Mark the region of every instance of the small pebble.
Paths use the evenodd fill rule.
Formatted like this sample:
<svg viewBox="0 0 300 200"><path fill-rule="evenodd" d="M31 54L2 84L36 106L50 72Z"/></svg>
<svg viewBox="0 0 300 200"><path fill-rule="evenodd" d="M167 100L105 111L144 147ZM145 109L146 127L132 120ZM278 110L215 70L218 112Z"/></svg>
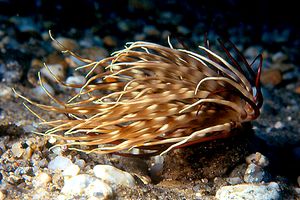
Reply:
<svg viewBox="0 0 300 200"><path fill-rule="evenodd" d="M86 48L81 50L80 53L80 54L82 57L86 57L92 60L100 60L107 57L108 55L109 57L109 53L105 48L95 47L89 47L91 48Z"/></svg>
<svg viewBox="0 0 300 200"><path fill-rule="evenodd" d="M47 94L42 87L42 86L38 86L34 88L33 87L32 91L35 95L35 96L40 99L42 98L46 98L44 97L48 98L48 95ZM49 84L45 83L43 83L43 86L50 94L54 95L54 90Z"/></svg>
<svg viewBox="0 0 300 200"><path fill-rule="evenodd" d="M3 192L4 191L0 191L0 200L5 200L6 196Z"/></svg>
<svg viewBox="0 0 300 200"><path fill-rule="evenodd" d="M8 61L8 62L4 64L0 64L0 77L2 77L2 81L6 83L16 83L20 81L22 77L23 73L23 71L24 67L20 65L18 61L12 60L14 61Z"/></svg>
<svg viewBox="0 0 300 200"><path fill-rule="evenodd" d="M53 47L57 50L61 51L63 50L67 50L65 49L72 51L79 48L79 47L76 41L75 40L63 37L57 37L59 38L55 38L59 43L63 45L66 49L62 48L56 41L52 41L52 43L51 43Z"/></svg>
<svg viewBox="0 0 300 200"><path fill-rule="evenodd" d="M38 166L41 168L45 168L48 164L48 162L46 158L44 158L38 161Z"/></svg>
<svg viewBox="0 0 300 200"><path fill-rule="evenodd" d="M11 149L14 156L18 158L19 158L25 153L25 149L23 149L21 144L20 142L16 142L18 143L15 143L12 145L12 149Z"/></svg>
<svg viewBox="0 0 300 200"><path fill-rule="evenodd" d="M53 144L58 140L54 137L50 137L48 141L50 144Z"/></svg>
<svg viewBox="0 0 300 200"><path fill-rule="evenodd" d="M106 182L107 182L115 186L117 185L121 185L129 187L133 187L135 185L135 181L131 174L128 173L118 169L112 166L108 165L96 165L93 169L95 176Z"/></svg>
<svg viewBox="0 0 300 200"><path fill-rule="evenodd" d="M6 116L6 112L1 108L0 109L0 120L4 120Z"/></svg>
<svg viewBox="0 0 300 200"><path fill-rule="evenodd" d="M258 47L251 46L249 47L245 50L244 55L246 58L251 60L255 59L258 54L259 56L260 50L260 48Z"/></svg>
<svg viewBox="0 0 300 200"><path fill-rule="evenodd" d="M75 161L74 164L78 165L80 168L81 169L83 169L85 167L86 163L83 159L79 159Z"/></svg>
<svg viewBox="0 0 300 200"><path fill-rule="evenodd" d="M190 32L190 30L186 27L182 26L178 26L177 28L177 32L182 34L185 35L189 34Z"/></svg>
<svg viewBox="0 0 300 200"><path fill-rule="evenodd" d="M39 173L37 176L36 176L32 182L34 187L36 188L41 187L43 187L47 185L47 183L49 183L52 179L50 175L44 172Z"/></svg>
<svg viewBox="0 0 300 200"><path fill-rule="evenodd" d="M288 56L282 52L279 52L275 53L272 57L272 61L276 63L280 63L287 60L288 58Z"/></svg>
<svg viewBox="0 0 300 200"><path fill-rule="evenodd" d="M164 158L161 156L156 156L154 157L154 161L151 165L150 170L150 174L151 178L155 181L157 180L158 181L161 177L163 171L164 163Z"/></svg>
<svg viewBox="0 0 300 200"><path fill-rule="evenodd" d="M59 155L61 155L63 151L62 147L60 146L55 146L57 147L53 147L51 150L54 154Z"/></svg>
<svg viewBox="0 0 300 200"><path fill-rule="evenodd" d="M231 178L226 178L226 181L231 185L235 185L240 184L244 181L239 177L229 177Z"/></svg>
<svg viewBox="0 0 300 200"><path fill-rule="evenodd" d="M284 125L281 121L277 121L274 125L274 128L279 129L283 128L284 126Z"/></svg>
<svg viewBox="0 0 300 200"><path fill-rule="evenodd" d="M134 40L137 41L141 41L145 40L146 36L144 33L138 33L134 35Z"/></svg>
<svg viewBox="0 0 300 200"><path fill-rule="evenodd" d="M74 164L71 165L70 164L67 168L66 167L62 173L63 176L76 176L80 171L80 170L79 166L78 166Z"/></svg>
<svg viewBox="0 0 300 200"><path fill-rule="evenodd" d="M160 33L156 28L155 26L147 25L149 26L145 26L143 30L143 32L147 35L152 36L156 36L160 35Z"/></svg>
<svg viewBox="0 0 300 200"><path fill-rule="evenodd" d="M45 67L44 66L41 70L41 74L47 78L47 79L52 81L54 82L56 81L54 77L54 76L58 78L60 80L64 80L65 78L65 73L63 65L59 64L50 64L46 66L48 67L48 69Z"/></svg>
<svg viewBox="0 0 300 200"><path fill-rule="evenodd" d="M123 32L126 32L130 30L130 28L128 24L129 23L127 23L124 21L119 21L117 25L119 29Z"/></svg>
<svg viewBox="0 0 300 200"><path fill-rule="evenodd" d="M295 187L294 190L296 194L298 197L299 199L300 195L300 188L299 187Z"/></svg>
<svg viewBox="0 0 300 200"><path fill-rule="evenodd" d="M74 84L81 85L85 84L86 80L84 76L69 76L66 80L66 84Z"/></svg>
<svg viewBox="0 0 300 200"><path fill-rule="evenodd" d="M113 193L111 187L102 181L96 178L86 174L79 174L81 175L74 176L68 179L65 179L64 185L61 191L61 193L73 196L85 194L89 196L90 197L97 197L103 199L109 199L112 197Z"/></svg>
<svg viewBox="0 0 300 200"><path fill-rule="evenodd" d="M258 152L254 153L256 154L252 154L246 157L246 163L249 164L253 163L261 167L265 167L269 165L269 161L267 157L266 157L260 153Z"/></svg>
<svg viewBox="0 0 300 200"><path fill-rule="evenodd" d="M300 94L300 86L297 86L294 91L295 93Z"/></svg>
<svg viewBox="0 0 300 200"><path fill-rule="evenodd" d="M68 158L62 156L58 156L56 157L52 160L49 162L48 167L49 169L54 171L57 170L64 170L70 166L73 165L72 161Z"/></svg>
<svg viewBox="0 0 300 200"><path fill-rule="evenodd" d="M232 186L224 186L220 188L217 192L215 197L219 200L232 200L236 199L236 200L240 199L247 200L277 200L282 199L280 192L280 188L278 184L274 182L272 182L266 185L264 184L257 184L259 185L251 184L243 184Z"/></svg>
<svg viewBox="0 0 300 200"><path fill-rule="evenodd" d="M244 177L244 181L248 183L258 183L262 182L265 177L265 173L263 169L259 166L252 163L250 164L249 164L246 170Z"/></svg>
<svg viewBox="0 0 300 200"><path fill-rule="evenodd" d="M0 84L0 98L4 99L8 99L7 100L11 98L13 95L12 89L8 86L4 84Z"/></svg>
<svg viewBox="0 0 300 200"><path fill-rule="evenodd" d="M105 36L103 39L104 44L108 46L113 47L117 46L117 43L116 38L115 38L111 36Z"/></svg>
<svg viewBox="0 0 300 200"><path fill-rule="evenodd" d="M264 86L265 85L275 86L281 83L283 79L281 71L277 69L269 69L264 71L263 71L261 75L261 82Z"/></svg>

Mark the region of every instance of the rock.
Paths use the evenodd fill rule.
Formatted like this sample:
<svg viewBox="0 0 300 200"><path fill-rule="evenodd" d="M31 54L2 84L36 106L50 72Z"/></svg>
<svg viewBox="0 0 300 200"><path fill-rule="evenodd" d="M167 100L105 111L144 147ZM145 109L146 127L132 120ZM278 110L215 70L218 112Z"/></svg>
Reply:
<svg viewBox="0 0 300 200"><path fill-rule="evenodd" d="M279 52L275 53L272 57L272 61L275 63L280 63L287 60L288 59L288 55L287 55L282 52Z"/></svg>
<svg viewBox="0 0 300 200"><path fill-rule="evenodd" d="M75 165L79 166L80 169L83 169L84 168L86 164L85 160L81 159L79 159L75 161L74 164L77 164Z"/></svg>
<svg viewBox="0 0 300 200"><path fill-rule="evenodd" d="M21 33L22 32L34 32L38 33L39 32L39 28L37 23L35 23L33 19L29 17L25 17L15 16L10 19L11 22L14 23Z"/></svg>
<svg viewBox="0 0 300 200"><path fill-rule="evenodd" d="M69 76L66 80L66 84L74 84L81 85L85 84L86 80L84 76Z"/></svg>
<svg viewBox="0 0 300 200"><path fill-rule="evenodd" d="M151 163L150 172L151 179L154 181L159 181L161 178L162 172L163 174L164 161L164 157L160 156L156 156L153 158L153 162Z"/></svg>
<svg viewBox="0 0 300 200"><path fill-rule="evenodd" d="M95 197L103 199L110 199L111 196L113 196L113 191L111 187L102 181L98 179L97 179L90 184L88 186L86 189L86 194L87 194L91 197Z"/></svg>
<svg viewBox="0 0 300 200"><path fill-rule="evenodd" d="M159 36L160 34L160 33L156 28L155 26L147 25L149 26L145 26L143 30L144 33L149 36Z"/></svg>
<svg viewBox="0 0 300 200"><path fill-rule="evenodd" d="M123 21L119 21L117 24L117 26L122 32L126 32L130 30L130 27L128 22Z"/></svg>
<svg viewBox="0 0 300 200"><path fill-rule="evenodd" d="M70 165L66 168L64 170L62 174L64 176L76 176L80 171L80 170L79 166L78 166L74 164Z"/></svg>
<svg viewBox="0 0 300 200"><path fill-rule="evenodd" d="M0 98L9 100L13 95L12 89L8 86L3 84L0 84Z"/></svg>
<svg viewBox="0 0 300 200"><path fill-rule="evenodd" d="M269 69L264 71L263 71L261 75L261 83L264 85L268 85L275 86L281 83L283 79L281 71L277 69Z"/></svg>
<svg viewBox="0 0 300 200"><path fill-rule="evenodd" d="M0 78L2 82L9 83L16 83L20 81L22 77L23 73L23 69L24 67L20 65L18 61L13 60L9 60L11 61L8 61L4 64L0 64Z"/></svg>
<svg viewBox="0 0 300 200"><path fill-rule="evenodd" d="M0 191L0 200L5 200L6 196L4 192L2 191Z"/></svg>
<svg viewBox="0 0 300 200"><path fill-rule="evenodd" d="M51 94L54 95L54 90L49 84L45 83L43 83L43 86L44 87L40 86L38 86L32 89L32 91L38 99L47 98L49 97L46 92L43 88L43 87Z"/></svg>
<svg viewBox="0 0 300 200"><path fill-rule="evenodd" d="M294 190L296 194L298 197L299 199L300 195L300 188L296 187L295 189L294 187Z"/></svg>
<svg viewBox="0 0 300 200"><path fill-rule="evenodd" d="M114 47L118 45L117 44L116 38L115 38L111 36L105 36L103 39L103 43L108 46L110 47Z"/></svg>
<svg viewBox="0 0 300 200"><path fill-rule="evenodd" d="M52 43L51 43L53 47L57 50L61 51L66 50L66 49L71 51L75 50L79 48L79 46L75 40L69 38L61 37L57 37L59 38L55 38L58 42L64 46L66 48L62 48L56 41L52 41Z"/></svg>
<svg viewBox="0 0 300 200"><path fill-rule="evenodd" d="M190 32L190 31L187 27L181 26L177 26L177 32L182 34L185 35L189 34Z"/></svg>
<svg viewBox="0 0 300 200"><path fill-rule="evenodd" d="M256 58L256 56L260 54L260 49L262 48L258 47L251 46L247 48L244 52L244 56L248 59L252 60Z"/></svg>
<svg viewBox="0 0 300 200"><path fill-rule="evenodd" d="M239 177L229 177L231 178L226 178L226 180L229 184L234 185L240 184L244 181Z"/></svg>
<svg viewBox="0 0 300 200"><path fill-rule="evenodd" d="M275 69L279 70L284 73L289 72L287 71L291 71L297 67L293 64L287 63L274 63L270 65L270 69Z"/></svg>
<svg viewBox="0 0 300 200"><path fill-rule="evenodd" d="M300 86L296 87L294 91L295 93L300 94Z"/></svg>
<svg viewBox="0 0 300 200"><path fill-rule="evenodd" d="M0 109L0 120L4 120L5 119L7 115L5 111L1 108Z"/></svg>
<svg viewBox="0 0 300 200"><path fill-rule="evenodd" d="M33 180L32 183L35 188L41 187L45 187L52 179L50 175L44 172L39 173Z"/></svg>
<svg viewBox="0 0 300 200"><path fill-rule="evenodd" d="M58 146L54 147L50 150L55 154L58 155L61 155L63 151L62 147Z"/></svg>
<svg viewBox="0 0 300 200"><path fill-rule="evenodd" d="M87 58L91 60L102 60L102 59L107 57L109 56L109 52L106 49L98 47L91 47L89 48L85 48L80 51L80 56L85 57L83 58Z"/></svg>
<svg viewBox="0 0 300 200"><path fill-rule="evenodd" d="M280 188L278 184L274 182L272 182L268 184L241 184L233 186L225 186L220 188L217 192L215 197L219 200L239 200L237 199L250 200L256 199L263 200L278 200L282 198L280 192Z"/></svg>
<svg viewBox="0 0 300 200"><path fill-rule="evenodd" d="M146 34L142 33L138 33L134 35L134 40L137 41L141 41L145 40L146 36Z"/></svg>
<svg viewBox="0 0 300 200"><path fill-rule="evenodd" d="M300 186L300 176L298 176L297 181L299 188Z"/></svg>
<svg viewBox="0 0 300 200"><path fill-rule="evenodd" d="M25 153L25 149L23 149L21 144L20 142L16 142L18 143L15 143L12 145L12 149L11 149L14 156L18 158L19 158Z"/></svg>
<svg viewBox="0 0 300 200"><path fill-rule="evenodd" d="M265 171L259 166L252 163L250 164L249 164L246 170L244 177L244 181L248 183L259 183L263 181L265 177Z"/></svg>
<svg viewBox="0 0 300 200"><path fill-rule="evenodd" d="M284 125L281 121L277 121L274 125L274 128L279 129L283 128L284 126Z"/></svg>
<svg viewBox="0 0 300 200"><path fill-rule="evenodd" d="M56 82L55 77L54 79L53 75L59 79L60 80L64 80L65 78L65 73L63 65L59 64L50 64L46 66L50 69L49 70L45 67L44 66L41 70L41 74L47 78L47 79L52 81L55 82Z"/></svg>
<svg viewBox="0 0 300 200"><path fill-rule="evenodd" d="M79 174L81 175L74 176L69 179L65 179L64 185L61 191L61 193L73 196L85 194L89 196L90 197L97 197L103 199L110 199L111 196L112 198L113 192L111 188L111 187L102 181L96 178L86 174Z"/></svg>
<svg viewBox="0 0 300 200"><path fill-rule="evenodd" d="M128 173L118 169L112 166L108 165L96 165L93 169L95 176L106 182L107 182L113 185L113 186L120 185L128 187L132 187L135 185L135 181L133 177Z"/></svg>
<svg viewBox="0 0 300 200"><path fill-rule="evenodd" d="M259 166L264 167L268 166L269 162L268 158L261 154L262 153L257 152L254 154L252 154L247 157L246 158L246 163L249 164L253 163Z"/></svg>
<svg viewBox="0 0 300 200"><path fill-rule="evenodd" d="M53 159L55 160L51 160L48 165L48 167L49 169L54 171L57 170L64 170L70 166L73 165L72 161L69 159L65 157L61 156L58 156Z"/></svg>

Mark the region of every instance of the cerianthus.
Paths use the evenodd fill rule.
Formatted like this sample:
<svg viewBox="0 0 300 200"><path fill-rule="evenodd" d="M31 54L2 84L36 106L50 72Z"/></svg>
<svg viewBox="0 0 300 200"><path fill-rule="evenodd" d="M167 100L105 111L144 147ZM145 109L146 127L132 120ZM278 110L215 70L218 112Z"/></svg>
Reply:
<svg viewBox="0 0 300 200"><path fill-rule="evenodd" d="M51 127L43 134L61 138L69 148L89 153L93 152L101 154L109 153L130 154L130 149L134 148L145 149L139 153L152 155L165 153L173 149L201 142L223 138L230 136L231 130L240 127L242 123L256 119L259 115L259 110L263 102L260 86L260 74L262 63L262 55L258 56L259 61L257 73L232 43L219 41L227 59L218 55L207 47L199 46L201 53L197 53L184 49L174 49L169 41L169 47L153 43L137 41L139 42L128 43L125 49L113 53L110 57L97 61L82 58L66 49L65 50L82 61L86 62L86 65L79 67L89 69L87 82L83 85L67 84L55 77L58 83L71 88L80 88L79 92L67 102L63 102L49 93L50 98L56 102L57 106L39 104L19 94L24 99L30 103L44 110L67 114L69 118L45 122L41 123ZM102 68L101 73L95 73L96 68ZM39 83L43 84L42 78ZM230 51L236 55L232 55Z"/></svg>

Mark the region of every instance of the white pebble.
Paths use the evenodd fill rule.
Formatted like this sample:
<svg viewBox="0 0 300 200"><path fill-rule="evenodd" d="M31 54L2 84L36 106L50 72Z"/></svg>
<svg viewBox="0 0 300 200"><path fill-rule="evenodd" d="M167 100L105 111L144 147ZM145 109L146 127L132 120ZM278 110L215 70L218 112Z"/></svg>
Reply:
<svg viewBox="0 0 300 200"><path fill-rule="evenodd" d="M86 174L80 174L69 179L65 179L64 185L61 191L64 194L73 196L85 194L89 196L90 197L97 197L103 199L108 199L112 196L113 192L111 187L102 181L96 178Z"/></svg>
<svg viewBox="0 0 300 200"><path fill-rule="evenodd" d="M107 199L107 197L111 197L113 193L113 191L111 187L102 181L98 179L95 179L91 184L90 183L86 189L86 194L90 196L91 197L97 197L103 199Z"/></svg>
<svg viewBox="0 0 300 200"><path fill-rule="evenodd" d="M63 151L61 146L55 146L57 147L53 147L51 150L54 154L59 155L61 155Z"/></svg>
<svg viewBox="0 0 300 200"><path fill-rule="evenodd" d="M36 176L32 182L34 187L37 188L42 186L46 186L48 182L49 183L51 180L51 176L49 174L42 172L40 173Z"/></svg>
<svg viewBox="0 0 300 200"><path fill-rule="evenodd" d="M252 184L243 184L232 186L224 186L219 189L216 194L216 198L219 200L232 200L236 199L251 200L257 199L262 200L270 200L270 199L274 200L278 200L282 198L280 194L280 188L278 184L274 182L270 183L266 185L262 184L256 184L258 185Z"/></svg>
<svg viewBox="0 0 300 200"><path fill-rule="evenodd" d="M64 170L71 165L73 165L72 161L69 159L65 157L61 156L58 156L56 157L52 160L49 162L48 167L51 170Z"/></svg>
<svg viewBox="0 0 300 200"><path fill-rule="evenodd" d="M1 190L0 192L0 200L4 200L6 197L6 196Z"/></svg>
<svg viewBox="0 0 300 200"><path fill-rule="evenodd" d="M35 96L39 98L39 97L43 98L44 97L48 97L47 93L45 91L42 87L43 86L38 86L34 88L33 88L32 92L36 95ZM54 95L54 89L48 84L44 82L43 85L44 87L47 91L48 92L53 95Z"/></svg>
<svg viewBox="0 0 300 200"><path fill-rule="evenodd" d="M274 128L279 129L283 128L284 126L284 125L281 121L277 121L274 125Z"/></svg>
<svg viewBox="0 0 300 200"><path fill-rule="evenodd" d="M63 176L76 176L80 171L80 170L79 166L75 165L76 164L72 164L70 165L66 168L64 170L62 173Z"/></svg>
<svg viewBox="0 0 300 200"><path fill-rule="evenodd" d="M52 81L54 82L56 81L54 77L54 76L61 80L64 80L65 76L64 67L60 64L49 64L51 65L47 65L48 69L45 67L44 66L41 70L41 74L47 78L47 79Z"/></svg>
<svg viewBox="0 0 300 200"><path fill-rule="evenodd" d="M86 80L87 79L83 76L69 76L66 80L66 84L76 84L81 85L85 84Z"/></svg>
<svg viewBox="0 0 300 200"><path fill-rule="evenodd" d="M74 164L78 165L82 170L85 166L86 162L82 159L79 159L75 161Z"/></svg>
<svg viewBox="0 0 300 200"><path fill-rule="evenodd" d="M50 137L48 141L50 144L53 144L58 140L54 137Z"/></svg>
<svg viewBox="0 0 300 200"><path fill-rule="evenodd" d="M26 149L23 149L20 142L16 142L18 143L14 143L12 146L12 149L11 150L14 156L18 158L19 158L24 154L25 150Z"/></svg>
<svg viewBox="0 0 300 200"><path fill-rule="evenodd" d="M132 187L135 185L135 181L131 174L128 173L118 169L112 166L108 165L96 165L93 169L95 176L106 182L107 182L113 185L113 186L120 185L126 186L128 187Z"/></svg>

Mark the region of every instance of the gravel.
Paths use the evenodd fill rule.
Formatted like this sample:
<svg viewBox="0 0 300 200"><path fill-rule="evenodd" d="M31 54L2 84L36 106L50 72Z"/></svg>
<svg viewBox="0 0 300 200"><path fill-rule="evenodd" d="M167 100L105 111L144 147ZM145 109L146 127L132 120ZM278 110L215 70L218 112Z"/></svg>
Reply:
<svg viewBox="0 0 300 200"><path fill-rule="evenodd" d="M84 11L85 6L72 5L72 12L76 14L70 23L62 12L49 13L53 4L55 8L65 8L69 6L52 1L46 5L43 1L36 10L28 5L29 16L14 13L6 16L4 12L0 12L0 139L0 199L151 199L275 199L300 199L300 139L299 135L300 125L300 80L299 71L300 57L298 31L292 27L279 25L274 27L263 20L256 24L240 24L239 12L229 13L225 11L237 7L231 7L222 11L207 11L204 6L187 5L181 2L160 3L157 7L152 1L129 1L127 5L111 5L108 1L104 7L95 2L84 15L79 14ZM265 102L259 118L252 123L253 127L248 124L242 129L237 131L237 136L220 141L213 141L173 151L162 157L144 158L135 159L113 155L103 155L87 154L69 150L64 147L49 148L58 141L50 137L43 137L30 132L43 132L43 127L32 113L25 109L20 98L16 97L11 88L41 103L50 104L48 96L38 83L37 72L41 71L44 78L44 86L49 93L65 100L74 95L74 91L66 90L56 86L55 80L42 63L46 63L53 73L68 84L83 84L87 81L84 75L88 69L82 69L83 73L75 70L82 62L66 53L62 55L60 51L65 50L49 39L48 29L51 29L54 37L67 48L86 58L98 60L123 47L127 41L144 40L166 45L168 35L174 47L186 46L190 49L197 51L197 45L202 45L205 37L208 37L213 49L218 36L228 35L250 62L260 53L264 56L264 65L261 78ZM65 118L64 114L58 115L48 112L43 112L33 107L34 112L46 120ZM9 1L0 1L0 10L14 4ZM86 17L97 17L94 21ZM106 7L115 10L107 12ZM95 70L99 73L103 72L100 68ZM40 8L49 15L42 14ZM225 21L231 16L232 21ZM212 16L220 16L218 20ZM238 23L234 24L236 18Z"/></svg>

